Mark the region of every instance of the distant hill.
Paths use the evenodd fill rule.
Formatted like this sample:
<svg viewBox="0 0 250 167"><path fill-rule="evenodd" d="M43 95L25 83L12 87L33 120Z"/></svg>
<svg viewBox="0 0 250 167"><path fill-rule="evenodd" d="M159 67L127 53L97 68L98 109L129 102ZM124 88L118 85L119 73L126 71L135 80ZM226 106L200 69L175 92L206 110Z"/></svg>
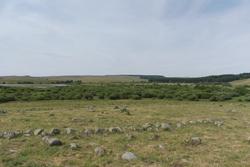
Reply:
<svg viewBox="0 0 250 167"><path fill-rule="evenodd" d="M95 76L75 76L71 75L73 76L52 76L42 77L22 76L4 76L0 77L0 84L68 84L76 82L85 83L101 83L120 82L147 82L147 80L143 79L138 76L119 75L115 75Z"/></svg>
<svg viewBox="0 0 250 167"><path fill-rule="evenodd" d="M147 80L150 82L170 83L226 83L234 81L246 79L250 79L250 73L244 73L240 74L232 74L216 75L201 77L167 77L156 75L141 75L140 78Z"/></svg>
<svg viewBox="0 0 250 167"><path fill-rule="evenodd" d="M43 77L21 76L4 76L0 77L0 84L61 84L84 83L112 83L129 82L145 82L168 83L232 83L236 85L238 84L247 83L250 85L250 73L243 73L241 74L232 74L216 75L201 77L167 77L160 75L114 75L92 76L82 76L78 75L66 76L51 76Z"/></svg>

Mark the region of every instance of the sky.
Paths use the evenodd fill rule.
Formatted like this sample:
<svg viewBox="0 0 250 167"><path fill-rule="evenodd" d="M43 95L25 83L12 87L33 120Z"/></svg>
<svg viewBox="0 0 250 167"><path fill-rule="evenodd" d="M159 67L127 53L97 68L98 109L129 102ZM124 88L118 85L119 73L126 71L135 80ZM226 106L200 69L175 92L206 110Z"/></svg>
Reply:
<svg viewBox="0 0 250 167"><path fill-rule="evenodd" d="M127 74L153 74L169 76L201 76L217 74L250 72L250 0L104 0L0 0L0 75L28 75L37 76L60 75L104 75Z"/></svg>

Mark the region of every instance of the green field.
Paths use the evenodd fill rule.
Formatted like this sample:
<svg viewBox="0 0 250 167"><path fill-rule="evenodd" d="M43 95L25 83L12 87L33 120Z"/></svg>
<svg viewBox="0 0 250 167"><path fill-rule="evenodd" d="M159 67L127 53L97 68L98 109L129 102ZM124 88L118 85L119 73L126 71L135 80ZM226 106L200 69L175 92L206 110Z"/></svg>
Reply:
<svg viewBox="0 0 250 167"><path fill-rule="evenodd" d="M38 128L43 128L47 133L52 128L60 128L61 134L54 136L62 141L63 146L49 146L43 141L41 136L33 136L25 137L24 135L16 136L10 139L0 138L0 166L7 167L15 166L32 167L47 166L88 167L105 166L109 167L128 166L144 166L154 167L161 166L180 167L184 166L191 167L216 167L249 166L250 162L250 145L247 140L250 135L250 104L245 102L196 102L161 100L119 100L115 101L109 100L77 101L48 101L26 102L13 102L0 104L0 132L34 130ZM119 133L105 131L103 134L99 133L94 133L87 136L82 132L86 129L109 128L111 127L120 127L122 131ZM135 154L137 159L129 161L123 160L121 157L125 151L129 151ZM193 137L199 137L203 142L194 145L188 141ZM94 151L98 146L104 149L105 153L101 156L96 155ZM167 123L171 126L170 130L164 130L157 125L162 123ZM65 128L72 128L76 130L76 134L65 134ZM74 151L69 147L70 143L76 143L80 147ZM145 123L151 123L152 127L145 129Z"/></svg>

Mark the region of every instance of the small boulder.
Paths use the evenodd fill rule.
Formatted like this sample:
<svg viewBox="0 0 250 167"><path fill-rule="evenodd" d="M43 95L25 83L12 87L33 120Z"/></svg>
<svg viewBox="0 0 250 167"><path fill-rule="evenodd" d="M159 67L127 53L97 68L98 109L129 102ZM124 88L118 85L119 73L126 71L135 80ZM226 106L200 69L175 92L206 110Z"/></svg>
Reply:
<svg viewBox="0 0 250 167"><path fill-rule="evenodd" d="M112 133L122 133L122 129L119 127L111 127L110 129L109 127L109 132Z"/></svg>
<svg viewBox="0 0 250 167"><path fill-rule="evenodd" d="M71 128L66 128L65 130L67 135L75 134L76 132L76 130Z"/></svg>
<svg viewBox="0 0 250 167"><path fill-rule="evenodd" d="M106 152L106 150L102 147L96 147L94 150L96 156L104 156Z"/></svg>
<svg viewBox="0 0 250 167"><path fill-rule="evenodd" d="M133 154L135 153L129 152L124 152L126 153L122 154L121 158L124 160L125 160L129 161L134 160L138 158Z"/></svg>
<svg viewBox="0 0 250 167"><path fill-rule="evenodd" d="M22 132L16 131L7 131L9 132L5 132L2 134L3 138L10 139L17 138L17 137L22 135Z"/></svg>
<svg viewBox="0 0 250 167"><path fill-rule="evenodd" d="M24 133L24 136L27 137L32 136L33 132L30 128L28 131L27 129Z"/></svg>
<svg viewBox="0 0 250 167"><path fill-rule="evenodd" d="M95 134L103 134L106 130L107 129L101 128L95 128Z"/></svg>
<svg viewBox="0 0 250 167"><path fill-rule="evenodd" d="M61 146L62 144L62 143L59 139L55 138L51 138L48 136L46 136L42 138L43 141L50 146Z"/></svg>
<svg viewBox="0 0 250 167"><path fill-rule="evenodd" d="M161 125L161 129L163 129L165 131L170 131L171 129L171 125L167 123L162 123Z"/></svg>
<svg viewBox="0 0 250 167"><path fill-rule="evenodd" d="M202 142L201 138L197 137L191 137L188 141L187 139L187 143L193 146L197 146L201 144Z"/></svg>
<svg viewBox="0 0 250 167"><path fill-rule="evenodd" d="M79 147L80 146L75 143L70 143L70 148L73 150L77 150Z"/></svg>
<svg viewBox="0 0 250 167"><path fill-rule="evenodd" d="M145 130L151 130L153 126L154 125L150 123L146 123L142 126L143 130L147 131Z"/></svg>
<svg viewBox="0 0 250 167"><path fill-rule="evenodd" d="M41 134L43 134L41 133L45 130L43 129L35 129L34 131L34 135L37 136Z"/></svg>
<svg viewBox="0 0 250 167"><path fill-rule="evenodd" d="M85 130L82 134L82 136L84 136L88 137L93 135L94 134L94 130L92 129L85 129Z"/></svg>

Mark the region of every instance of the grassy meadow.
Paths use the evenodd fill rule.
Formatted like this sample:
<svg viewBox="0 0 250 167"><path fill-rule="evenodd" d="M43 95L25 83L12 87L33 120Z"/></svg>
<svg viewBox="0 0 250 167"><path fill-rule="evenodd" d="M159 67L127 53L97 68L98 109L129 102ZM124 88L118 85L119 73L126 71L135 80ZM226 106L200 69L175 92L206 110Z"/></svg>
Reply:
<svg viewBox="0 0 250 167"><path fill-rule="evenodd" d="M41 136L21 136L11 139L0 138L0 166L7 167L21 166L22 167L66 167L115 167L122 166L129 167L133 166L144 167L169 167L215 167L250 166L250 145L247 140L250 135L250 104L246 102L231 102L185 101L146 99L148 100L98 100L88 101L84 100L19 102L0 103L0 109L6 112L0 113L0 132L9 131L25 131L29 129L33 130L39 128L43 128L46 132L53 128L59 128L62 133L55 136L63 142L63 146L55 146L51 147L44 143ZM86 129L94 129L97 128L121 127L122 133L114 133L94 134L90 136L82 136L81 133ZM155 128L144 130L141 128L147 123L157 124L160 123L170 123L171 129L167 131ZM130 151L136 155L137 159L129 161L124 160L120 157L125 151ZM203 141L198 145L193 145L186 142L192 137L198 137ZM93 150L99 146L105 149L105 153L101 156L97 156ZM65 134L64 129L69 127L76 130L76 134ZM70 143L76 143L80 146L75 151L70 148ZM121 112L121 108L126 108L127 112Z"/></svg>

